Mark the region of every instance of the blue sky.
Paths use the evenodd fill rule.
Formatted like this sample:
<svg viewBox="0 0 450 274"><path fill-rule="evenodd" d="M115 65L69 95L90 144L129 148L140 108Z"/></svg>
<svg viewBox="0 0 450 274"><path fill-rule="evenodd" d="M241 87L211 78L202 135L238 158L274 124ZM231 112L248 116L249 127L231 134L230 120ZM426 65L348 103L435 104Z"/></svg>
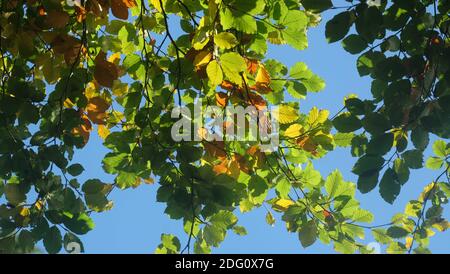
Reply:
<svg viewBox="0 0 450 274"><path fill-rule="evenodd" d="M181 222L171 220L164 214L165 204L156 203L156 191L158 187L157 183L153 185L143 185L138 188L122 191L116 190L110 195L115 205L111 211L92 215L96 224L95 229L82 238L87 253L152 253L160 241L160 233L172 233L177 235L184 244L188 238L183 231ZM308 95L307 99L300 102L301 112L307 112L314 105L329 109L332 115L341 109L344 96L353 93L358 94L360 98L368 98L370 94L370 78L359 78L355 64L356 58L343 50L339 43L328 45L324 36L324 23L309 31L309 48L304 51L297 51L287 46L274 46L270 48L268 57L280 60L288 66L300 61L305 62L317 74L324 78L328 87L320 93ZM214 253L334 253L332 245L326 246L319 242L306 249L302 248L295 233L287 233L284 224L278 219L273 228L265 223L265 208L261 208L245 214L236 212L239 218L239 224L245 226L248 232L248 236L238 236L230 232L221 247L213 250ZM401 212L408 201L417 197L424 187L435 177L437 173L423 170L412 170L409 182L402 188L402 192L392 206L383 201L376 190L364 195L358 194L362 207L373 212L376 217L374 224L384 224L397 212ZM77 152L74 161L82 163L86 170L80 179L98 178L106 182L113 182L114 177L104 173L101 166L101 161L108 150L101 145L101 141L96 134L92 134L88 145L81 151ZM348 149L338 149L324 158L314 162L315 167L325 176L335 169L341 169L346 180L356 182L357 178L350 170L357 158L352 158ZM435 253L450 253L450 231L432 236L430 248ZM367 242L371 241L370 231L367 231ZM448 211L445 217L450 218Z"/></svg>

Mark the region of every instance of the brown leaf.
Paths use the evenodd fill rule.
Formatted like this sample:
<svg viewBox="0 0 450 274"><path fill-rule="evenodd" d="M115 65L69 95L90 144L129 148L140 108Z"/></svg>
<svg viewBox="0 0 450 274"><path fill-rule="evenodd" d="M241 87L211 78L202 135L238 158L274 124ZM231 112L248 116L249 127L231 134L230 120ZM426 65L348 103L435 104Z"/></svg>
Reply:
<svg viewBox="0 0 450 274"><path fill-rule="evenodd" d="M262 110L266 109L267 105L267 102L259 95L255 93L251 92L249 92L248 95L249 99L248 104L252 105L253 106L258 110Z"/></svg>
<svg viewBox="0 0 450 274"><path fill-rule="evenodd" d="M87 116L83 114L81 118L82 120L82 124L79 126L73 129L72 132L75 136L80 136L83 138L84 142L84 144L87 144L88 141L90 136L90 131L92 131L92 125Z"/></svg>
<svg viewBox="0 0 450 274"><path fill-rule="evenodd" d="M107 115L106 111L109 109L110 105L101 97L94 97L89 100L89 101L86 107L87 115L91 121L95 124L101 125L105 124L105 120L107 116Z"/></svg>
<svg viewBox="0 0 450 274"><path fill-rule="evenodd" d="M82 22L86 19L87 14L87 10L84 7L80 6L75 6L75 10L76 14L77 22L81 23Z"/></svg>
<svg viewBox="0 0 450 274"><path fill-rule="evenodd" d="M124 2L129 2L125 0L111 0L111 7L113 15L118 18L123 20L127 20L128 18L128 7L126 3Z"/></svg>
<svg viewBox="0 0 450 274"><path fill-rule="evenodd" d="M51 10L52 11L48 11L45 21L46 26L50 27L51 28L64 28L68 23L70 18L67 12L63 11Z"/></svg>
<svg viewBox="0 0 450 274"><path fill-rule="evenodd" d="M99 84L106 87L111 88L113 87L114 80L117 80L119 76L119 72L117 66L113 63L106 61L106 55L105 53L101 51L97 56L95 60L95 64L94 77Z"/></svg>
<svg viewBox="0 0 450 274"><path fill-rule="evenodd" d="M297 145L302 148L302 149L311 153L314 155L318 154L317 153L317 149L318 147L309 136L303 136L305 137L301 137L296 140Z"/></svg>

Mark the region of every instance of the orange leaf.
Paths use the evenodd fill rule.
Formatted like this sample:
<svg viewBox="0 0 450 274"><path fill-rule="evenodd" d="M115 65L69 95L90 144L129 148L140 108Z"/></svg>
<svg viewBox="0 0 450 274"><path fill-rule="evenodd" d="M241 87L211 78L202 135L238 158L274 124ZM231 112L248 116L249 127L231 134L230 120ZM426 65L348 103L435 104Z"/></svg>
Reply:
<svg viewBox="0 0 450 274"><path fill-rule="evenodd" d="M257 71L259 64L260 63L256 60L246 59L247 67L247 71L251 74L255 74Z"/></svg>
<svg viewBox="0 0 450 274"><path fill-rule="evenodd" d="M217 94L216 92L216 104L221 107L226 107L228 99L228 95L227 94L222 92L218 92Z"/></svg>
<svg viewBox="0 0 450 274"><path fill-rule="evenodd" d="M328 218L332 216L331 212L327 210L325 210L321 213L323 213L324 218Z"/></svg>
<svg viewBox="0 0 450 274"><path fill-rule="evenodd" d="M137 4L135 0L123 0L123 1L128 8L131 8L137 6Z"/></svg>
<svg viewBox="0 0 450 274"><path fill-rule="evenodd" d="M40 16L44 16L46 15L46 11L44 7L43 6L39 6L37 9L39 17Z"/></svg>

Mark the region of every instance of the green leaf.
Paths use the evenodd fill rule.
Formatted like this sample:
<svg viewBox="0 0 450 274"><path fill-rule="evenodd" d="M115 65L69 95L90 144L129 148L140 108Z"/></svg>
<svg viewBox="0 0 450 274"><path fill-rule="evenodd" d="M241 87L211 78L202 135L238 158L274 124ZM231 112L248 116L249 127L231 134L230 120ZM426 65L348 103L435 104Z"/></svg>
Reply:
<svg viewBox="0 0 450 274"><path fill-rule="evenodd" d="M297 99L305 99L307 94L307 90L304 84L303 84L298 81L288 81L286 85L288 93L293 97Z"/></svg>
<svg viewBox="0 0 450 274"><path fill-rule="evenodd" d="M338 190L344 186L343 181L343 177L341 173L337 170L335 170L328 176L325 182L325 188L330 198L336 197L336 194L342 192Z"/></svg>
<svg viewBox="0 0 450 274"><path fill-rule="evenodd" d="M446 143L442 140L439 140L435 141L432 147L433 151L436 156L444 158L445 157L448 155L448 152L446 148Z"/></svg>
<svg viewBox="0 0 450 274"><path fill-rule="evenodd" d="M350 28L352 23L352 13L348 11L345 11L334 16L331 20L327 22L326 27L325 34L328 42L331 43L338 41L345 37L349 31Z"/></svg>
<svg viewBox="0 0 450 274"><path fill-rule="evenodd" d="M428 146L429 142L429 133L426 131L421 127L416 127L411 133L411 139L415 147L420 150L423 150Z"/></svg>
<svg viewBox="0 0 450 274"><path fill-rule="evenodd" d="M232 33L228 32L223 32L214 36L214 42L219 48L226 49L230 49L234 47L239 44L239 43L236 37Z"/></svg>
<svg viewBox="0 0 450 274"><path fill-rule="evenodd" d="M83 166L79 164L74 164L72 165L67 168L67 172L71 175L75 177L76 176L80 175L84 170Z"/></svg>
<svg viewBox="0 0 450 274"><path fill-rule="evenodd" d="M73 216L72 218L66 217L65 216L64 222L65 226L70 230L76 234L81 235L85 234L91 230L95 227L95 225L91 218L87 215L83 213L82 214L78 214Z"/></svg>
<svg viewBox="0 0 450 274"><path fill-rule="evenodd" d="M310 220L305 224L303 224L298 232L298 236L301 244L304 248L308 247L314 244L317 238L317 227L314 221Z"/></svg>
<svg viewBox="0 0 450 274"><path fill-rule="evenodd" d="M326 87L325 81L323 79L316 75L313 75L311 78L303 80L302 82L306 88L308 92L318 92L322 90Z"/></svg>
<svg viewBox="0 0 450 274"><path fill-rule="evenodd" d="M311 78L313 75L312 71L311 71L305 63L301 62L296 62L290 69L289 74L290 78L297 80L302 80Z"/></svg>
<svg viewBox="0 0 450 274"><path fill-rule="evenodd" d="M246 228L242 226L235 225L234 227L233 225L233 232L240 236L244 236L248 234Z"/></svg>
<svg viewBox="0 0 450 274"><path fill-rule="evenodd" d="M352 170L352 172L358 175L363 175L365 174L379 171L385 162L385 160L380 156L371 156L367 155L358 159L358 160L355 164Z"/></svg>
<svg viewBox="0 0 450 274"><path fill-rule="evenodd" d="M360 120L355 116L350 113L343 113L338 116L333 120L333 124L334 126L339 132L346 133L354 132L362 127L362 124Z"/></svg>
<svg viewBox="0 0 450 274"><path fill-rule="evenodd" d="M17 205L25 201L26 199L26 195L20 185L18 184L7 183L4 187L5 196L9 203L13 205Z"/></svg>
<svg viewBox="0 0 450 274"><path fill-rule="evenodd" d="M278 197L282 198L287 199L291 190L292 185L291 184L286 178L280 178L282 179L278 181L275 187Z"/></svg>
<svg viewBox="0 0 450 274"><path fill-rule="evenodd" d="M365 175L360 175L358 178L357 184L358 190L362 193L367 193L374 189L377 186L379 177L379 172L377 171L375 172L371 172L363 174Z"/></svg>
<svg viewBox="0 0 450 274"><path fill-rule="evenodd" d="M413 169L419 169L423 167L423 152L420 150L411 150L404 152L402 155L403 159L404 159L407 166Z"/></svg>
<svg viewBox="0 0 450 274"><path fill-rule="evenodd" d="M64 235L63 242L65 251L70 254L74 254L83 253L85 252L83 243L81 241L75 234L68 232Z"/></svg>
<svg viewBox="0 0 450 274"><path fill-rule="evenodd" d="M17 241L21 249L24 253L27 253L32 252L35 246L35 241L33 237L33 233L27 230L22 230L19 234Z"/></svg>
<svg viewBox="0 0 450 274"><path fill-rule="evenodd" d="M394 139L394 135L391 133L387 133L379 135L378 135L372 138L368 144L367 147L366 152L367 154L376 155L384 155L390 151L393 145Z"/></svg>
<svg viewBox="0 0 450 274"><path fill-rule="evenodd" d="M401 186L397 180L395 172L391 169L390 168L385 171L385 172L380 182L380 188L379 190L382 197L385 201L391 204L395 201L400 192Z"/></svg>
<svg viewBox="0 0 450 274"><path fill-rule="evenodd" d="M334 140L336 145L342 147L346 147L350 146L354 137L354 134L352 133L345 133L339 132L334 135Z"/></svg>
<svg viewBox="0 0 450 274"><path fill-rule="evenodd" d="M47 252L51 254L55 254L59 252L62 248L62 237L60 231L56 226L52 226L45 235L43 239L43 243L45 248Z"/></svg>
<svg viewBox="0 0 450 274"><path fill-rule="evenodd" d="M210 218L210 223L211 223L215 226L224 230L227 230L231 228L236 224L238 220L236 216L231 212L227 211L220 211L220 212L216 214Z"/></svg>
<svg viewBox="0 0 450 274"><path fill-rule="evenodd" d="M344 49L348 52L352 54L357 54L363 51L368 45L366 41L360 35L354 34L352 34L348 36L342 41L342 45Z"/></svg>
<svg viewBox="0 0 450 274"><path fill-rule="evenodd" d="M269 187L268 186L265 180L261 177L257 175L253 175L255 176L252 176L248 184L249 194L251 198L252 201L256 204L262 204L264 201L267 195Z"/></svg>
<svg viewBox="0 0 450 274"><path fill-rule="evenodd" d="M169 234L162 234L161 237L161 243L155 251L156 254L175 254L179 253L181 245L179 240L176 236Z"/></svg>
<svg viewBox="0 0 450 274"><path fill-rule="evenodd" d="M279 20L279 24L280 24L293 30L302 30L306 27L308 22L308 18L304 11L298 10L288 10L287 12L283 14L284 16Z"/></svg>
<svg viewBox="0 0 450 274"><path fill-rule="evenodd" d="M306 10L310 10L317 13L320 13L334 6L331 0L302 0L301 3L305 8Z"/></svg>
<svg viewBox="0 0 450 274"><path fill-rule="evenodd" d="M221 24L224 30L228 30L234 28L239 31L241 31L245 33L252 34L257 32L257 23L252 16L246 14L241 11L233 10L226 8L220 15Z"/></svg>
<svg viewBox="0 0 450 274"><path fill-rule="evenodd" d="M435 157L430 157L426 160L425 167L432 170L437 170L441 168L444 162L445 161L441 158Z"/></svg>
<svg viewBox="0 0 450 274"><path fill-rule="evenodd" d="M367 115L366 115L364 119L363 118L362 123L365 129L372 134L376 135L377 134L381 134L388 130L391 126L389 120L388 122L387 118L380 114L376 113L371 113Z"/></svg>
<svg viewBox="0 0 450 274"><path fill-rule="evenodd" d="M391 242L392 240L387 234L387 233L386 229L378 228L374 229L372 229L372 234L375 240L380 243L383 244L387 244Z"/></svg>
<svg viewBox="0 0 450 274"><path fill-rule="evenodd" d="M404 160L405 159L397 158L394 162L394 170L396 174L397 178L400 184L405 184L409 179L410 173L409 169Z"/></svg>
<svg viewBox="0 0 450 274"><path fill-rule="evenodd" d="M211 246L218 247L220 243L224 240L225 236L225 234L224 230L215 226L211 225L206 225L203 230L203 235L205 240L207 244Z"/></svg>
<svg viewBox="0 0 450 274"><path fill-rule="evenodd" d="M232 52L228 53L224 53L220 58L221 65L225 76L232 82L239 85L242 83L242 78L241 73L246 70L246 66L244 58L240 55L236 53Z"/></svg>
<svg viewBox="0 0 450 274"><path fill-rule="evenodd" d="M357 209L359 210L356 210L351 218L353 221L358 222L370 223L372 222L374 218L373 214L369 211L361 209Z"/></svg>
<svg viewBox="0 0 450 274"><path fill-rule="evenodd" d="M90 179L85 182L82 187L82 191L87 194L96 194L104 190L106 184L97 179Z"/></svg>
<svg viewBox="0 0 450 274"><path fill-rule="evenodd" d="M397 239L406 237L409 233L408 231L401 227L397 226L392 226L387 229L387 235L392 238Z"/></svg>

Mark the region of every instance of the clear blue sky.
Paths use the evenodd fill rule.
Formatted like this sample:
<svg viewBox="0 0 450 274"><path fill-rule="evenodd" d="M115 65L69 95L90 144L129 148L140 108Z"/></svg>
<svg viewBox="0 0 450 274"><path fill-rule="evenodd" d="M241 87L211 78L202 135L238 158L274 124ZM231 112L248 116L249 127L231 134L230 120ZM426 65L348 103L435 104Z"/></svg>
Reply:
<svg viewBox="0 0 450 274"><path fill-rule="evenodd" d="M188 239L183 231L181 222L171 220L164 214L165 204L157 203L155 198L158 184L150 186L145 185L133 190L115 190L111 196L115 205L111 211L92 215L97 227L82 238L87 253L152 253L160 241L160 233L172 233L177 235L183 243ZM330 45L326 43L324 36L324 24L317 28L311 29L309 33L309 49L300 52L285 46L270 47L269 58L277 59L290 66L299 61L306 62L313 71L325 79L327 87L322 93L310 94L300 104L302 112L307 112L314 105L329 109L332 114L337 112L342 106L344 96L351 93L356 93L362 98L370 97L370 78L359 78L355 65L356 57L345 52L338 43ZM261 208L245 214L238 213L239 223L247 228L248 236L238 236L230 232L221 247L213 250L214 253L334 253L332 245L326 246L319 242L306 249L302 248L295 233L288 233L282 221L278 220L273 228L265 223L265 210ZM389 205L380 198L377 190L365 195L358 194L362 207L371 210L376 216L374 224L382 224L388 222L393 214L402 211L407 201L418 196L424 188L437 174L423 169L412 171L409 182L402 188L402 192L393 205ZM101 141L96 134L92 134L89 143L84 150L77 152L74 161L82 163L86 170L81 179L98 178L106 182L113 182L114 177L104 173L101 166L101 160L108 150L102 147ZM356 159L351 157L348 149L338 149L315 163L315 167L325 176L336 168L342 171L346 180L355 182L357 178L350 171ZM435 253L450 253L450 231L432 236L430 248ZM367 242L371 241L370 231L367 231ZM446 218L450 218L450 214L446 212Z"/></svg>

